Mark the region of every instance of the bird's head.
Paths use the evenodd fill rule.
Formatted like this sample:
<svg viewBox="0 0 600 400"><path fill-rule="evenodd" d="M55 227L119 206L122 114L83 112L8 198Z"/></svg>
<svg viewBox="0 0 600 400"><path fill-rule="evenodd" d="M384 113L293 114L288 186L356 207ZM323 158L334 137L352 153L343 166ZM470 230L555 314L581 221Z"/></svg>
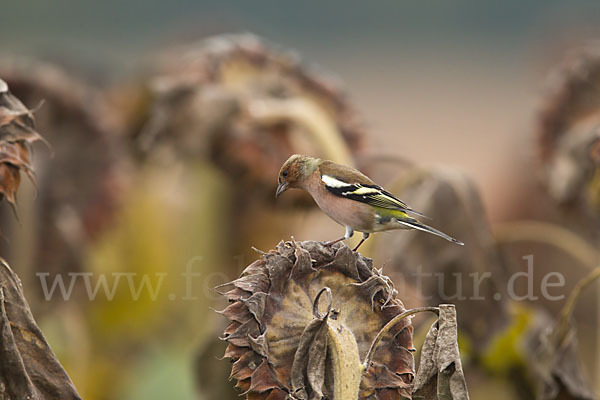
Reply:
<svg viewBox="0 0 600 400"><path fill-rule="evenodd" d="M303 155L294 154L283 165L280 170L278 178L278 185L276 193L276 198L278 196L289 188L300 188L304 182L312 173L318 165L319 159Z"/></svg>

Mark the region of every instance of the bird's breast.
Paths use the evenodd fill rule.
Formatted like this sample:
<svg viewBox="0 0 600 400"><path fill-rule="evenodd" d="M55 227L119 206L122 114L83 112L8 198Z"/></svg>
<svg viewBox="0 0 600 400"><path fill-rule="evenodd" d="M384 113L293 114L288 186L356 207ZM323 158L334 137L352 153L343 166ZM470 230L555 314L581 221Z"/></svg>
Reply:
<svg viewBox="0 0 600 400"><path fill-rule="evenodd" d="M334 195L322 187L316 187L309 191L320 209L324 212L331 218L343 226L348 226L358 231L370 233L375 231L375 212L373 208L366 204Z"/></svg>

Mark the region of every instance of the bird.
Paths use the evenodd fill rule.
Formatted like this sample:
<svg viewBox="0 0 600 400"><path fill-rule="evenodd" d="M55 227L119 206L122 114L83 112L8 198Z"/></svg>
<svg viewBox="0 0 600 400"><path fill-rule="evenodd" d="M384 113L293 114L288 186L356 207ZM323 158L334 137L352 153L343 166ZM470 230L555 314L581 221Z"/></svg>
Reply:
<svg viewBox="0 0 600 400"><path fill-rule="evenodd" d="M322 211L339 224L345 227L345 235L341 238L324 243L330 245L351 238L356 231L362 232L362 239L352 251L356 251L369 237L371 233L399 229L415 229L433 234L460 245L464 243L434 228L423 223L413 216L428 218L411 208L405 203L377 184L368 177L356 169L330 161L304 155L294 154L281 166L278 177L278 184L275 197L279 197L282 193L291 188L302 189L308 192Z"/></svg>

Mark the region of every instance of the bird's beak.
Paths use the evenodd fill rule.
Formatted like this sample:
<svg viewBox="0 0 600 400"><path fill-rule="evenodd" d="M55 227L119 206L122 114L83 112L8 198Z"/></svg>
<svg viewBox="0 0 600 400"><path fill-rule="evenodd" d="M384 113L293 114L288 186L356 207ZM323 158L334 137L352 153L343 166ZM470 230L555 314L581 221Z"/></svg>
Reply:
<svg viewBox="0 0 600 400"><path fill-rule="evenodd" d="M276 197L277 197L286 190L288 189L288 184L284 182L280 182L278 186L276 192Z"/></svg>

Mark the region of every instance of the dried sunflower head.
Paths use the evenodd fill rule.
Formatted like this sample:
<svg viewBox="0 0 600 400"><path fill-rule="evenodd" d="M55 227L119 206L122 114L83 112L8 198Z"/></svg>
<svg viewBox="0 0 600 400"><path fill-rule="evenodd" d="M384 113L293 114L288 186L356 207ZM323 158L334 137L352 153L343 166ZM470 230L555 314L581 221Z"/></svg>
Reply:
<svg viewBox="0 0 600 400"><path fill-rule="evenodd" d="M277 175L280 166L292 153L315 154L347 164L352 164L355 155L362 149L365 136L356 116L345 95L331 79L320 71L309 68L294 53L280 49L251 34L238 35L220 35L166 53L158 76L151 81L150 98L147 119L136 138L137 149L144 155L165 160L197 159L203 157L211 161L244 188L246 194L253 192L268 192L270 199L274 190L272 177Z"/></svg>
<svg viewBox="0 0 600 400"><path fill-rule="evenodd" d="M72 236L77 236L86 240L95 238L108 226L120 201L120 193L124 186L121 182L126 179L129 170L123 166L124 153L117 136L118 129L102 100L99 91L58 66L40 61L23 61L18 59L0 63L0 74L9 84L13 94L29 105L44 103L35 114L37 126L43 127L44 136L52 145L52 152L41 152L35 161L40 192L36 204L39 209L39 221L44 230L40 233L44 239L63 237L67 241L72 240ZM58 232L45 229L50 226L75 227L79 232L62 231ZM55 247L48 251L51 256L64 250ZM64 221L66 215L72 216L71 221ZM68 243L74 248L81 243Z"/></svg>
<svg viewBox="0 0 600 400"><path fill-rule="evenodd" d="M592 42L569 52L562 63L550 73L547 85L547 92L538 115L538 145L541 162L540 175L553 201L560 205L585 214L583 221L600 215L600 159L597 152L600 147L600 95L598 90L600 86L600 42Z"/></svg>
<svg viewBox="0 0 600 400"><path fill-rule="evenodd" d="M73 271L82 269L82 248L98 239L111 225L124 197L131 169L127 162L116 134L117 130L111 121L110 114L105 108L98 91L55 65L38 61L9 60L0 62L0 76L8 82L11 92L29 106L45 102L35 114L36 125L43 128L44 136L52 146L52 151L40 151L35 158L36 184L39 189L39 196L22 212L36 215L35 240L31 241L35 248L31 249L33 255L30 268L39 268L43 265L46 271ZM21 105L22 126L33 126L31 112ZM0 223L10 237L16 229L14 222L0 218ZM0 252L10 260L16 249L0 241ZM40 140L28 133L33 140Z"/></svg>
<svg viewBox="0 0 600 400"><path fill-rule="evenodd" d="M409 233L392 235L376 235L370 244L377 259L390 260L388 272L393 276L397 271L407 283L406 287L414 289L417 295L430 304L438 304L450 301L456 305L460 326L476 350L482 350L487 346L494 333L503 328L507 322L505 302L494 298L506 279L505 260L493 237L491 228L478 191L473 182L462 173L455 171L412 167L388 186L391 190L416 209L433 219L445 231L460 237L468 246L453 246L430 235L421 235ZM485 276L489 273L494 279L481 279L477 285L472 285L473 277Z"/></svg>
<svg viewBox="0 0 600 400"><path fill-rule="evenodd" d="M223 337L228 343L225 356L233 360L231 378L237 379L237 386L246 392L248 399L319 399L323 398L396 399L410 396L414 372L412 329L409 318L402 319L381 337L381 342L370 351L372 343L386 324L406 311L391 281L372 265L372 261L340 244L325 246L317 242L293 242L280 242L276 249L269 252L246 268L240 278L228 284L230 290L224 293L231 304L221 312L231 321Z"/></svg>
<svg viewBox="0 0 600 400"><path fill-rule="evenodd" d="M6 198L9 203L14 207L16 203L16 195L20 182L20 171L25 172L33 181L33 172L30 162L30 143L44 140L35 130L32 110L28 109L21 101L10 92L7 83L0 79L0 199Z"/></svg>

